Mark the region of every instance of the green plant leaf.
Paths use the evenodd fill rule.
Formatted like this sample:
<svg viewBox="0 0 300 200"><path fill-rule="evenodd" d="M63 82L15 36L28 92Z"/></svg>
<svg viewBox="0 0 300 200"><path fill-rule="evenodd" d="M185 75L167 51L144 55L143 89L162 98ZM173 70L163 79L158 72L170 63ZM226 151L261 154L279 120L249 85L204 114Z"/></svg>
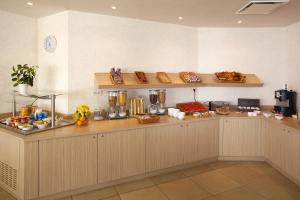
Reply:
<svg viewBox="0 0 300 200"><path fill-rule="evenodd" d="M23 84L27 84L31 86L33 86L33 84L36 74L36 68L37 70L38 66L30 66L27 64L23 64L25 65L18 64L16 68L13 65L13 72L11 75L12 81L17 82L13 85Z"/></svg>

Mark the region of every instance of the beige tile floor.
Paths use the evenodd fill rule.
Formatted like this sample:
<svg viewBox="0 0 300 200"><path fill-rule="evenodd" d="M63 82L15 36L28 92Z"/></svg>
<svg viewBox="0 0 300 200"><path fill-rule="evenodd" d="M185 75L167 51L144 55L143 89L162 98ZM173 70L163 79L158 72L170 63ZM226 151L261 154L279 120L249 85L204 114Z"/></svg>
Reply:
<svg viewBox="0 0 300 200"><path fill-rule="evenodd" d="M300 188L267 164L263 162L217 162L212 164L198 166L159 176L145 179L124 184L95 191L81 194L66 198L63 200L300 200ZM0 188L0 200L13 200L15 199Z"/></svg>

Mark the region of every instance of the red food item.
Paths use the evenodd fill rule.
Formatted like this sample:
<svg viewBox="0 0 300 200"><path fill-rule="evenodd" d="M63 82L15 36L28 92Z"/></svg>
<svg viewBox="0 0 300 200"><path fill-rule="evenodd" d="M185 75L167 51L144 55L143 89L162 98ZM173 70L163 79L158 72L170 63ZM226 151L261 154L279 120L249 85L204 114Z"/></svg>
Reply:
<svg viewBox="0 0 300 200"><path fill-rule="evenodd" d="M190 102L188 103L183 103L177 104L177 109L178 107L181 111L189 113L195 112L204 111L208 110L208 108L200 103L198 102Z"/></svg>

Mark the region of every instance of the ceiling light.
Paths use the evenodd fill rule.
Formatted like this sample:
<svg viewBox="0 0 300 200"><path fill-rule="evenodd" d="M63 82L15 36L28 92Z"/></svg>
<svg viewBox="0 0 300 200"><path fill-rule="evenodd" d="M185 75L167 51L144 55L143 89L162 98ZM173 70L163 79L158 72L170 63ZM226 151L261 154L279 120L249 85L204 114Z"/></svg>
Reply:
<svg viewBox="0 0 300 200"><path fill-rule="evenodd" d="M238 20L237 22L238 24L242 24L244 22L242 20Z"/></svg>
<svg viewBox="0 0 300 200"><path fill-rule="evenodd" d="M179 20L183 20L183 17L179 16L178 19Z"/></svg>
<svg viewBox="0 0 300 200"><path fill-rule="evenodd" d="M115 6L110 7L114 10L116 10L118 8Z"/></svg>
<svg viewBox="0 0 300 200"><path fill-rule="evenodd" d="M29 6L33 6L33 3L31 2L27 2L28 7Z"/></svg>

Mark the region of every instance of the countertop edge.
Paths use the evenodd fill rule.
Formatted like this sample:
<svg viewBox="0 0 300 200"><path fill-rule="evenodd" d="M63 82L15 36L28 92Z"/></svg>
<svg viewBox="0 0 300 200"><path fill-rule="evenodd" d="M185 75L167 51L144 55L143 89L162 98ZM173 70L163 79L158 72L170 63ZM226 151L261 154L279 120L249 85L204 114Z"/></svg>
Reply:
<svg viewBox="0 0 300 200"><path fill-rule="evenodd" d="M7 130L3 128L0 128L0 134L2 133L10 135L22 140L25 142L28 142L60 138L73 137L87 135L91 135L103 133L103 134L121 131L162 126L177 124L183 124L201 121L210 120L217 120L225 118L243 118L262 119L269 120L274 123L281 124L300 132L300 124L297 119L290 118L286 118L282 120L277 120L273 118L266 118L261 115L254 117L249 117L245 114L244 114L234 112L229 115L218 115L214 117L204 118L196 118L192 116L187 116L185 120L178 120L174 118L167 116L162 116L160 122L151 124L139 124L136 119L133 118L120 120L91 121L88 126L82 127L78 127L75 125L70 126L33 134L29 135L24 135L16 133L12 131Z"/></svg>

